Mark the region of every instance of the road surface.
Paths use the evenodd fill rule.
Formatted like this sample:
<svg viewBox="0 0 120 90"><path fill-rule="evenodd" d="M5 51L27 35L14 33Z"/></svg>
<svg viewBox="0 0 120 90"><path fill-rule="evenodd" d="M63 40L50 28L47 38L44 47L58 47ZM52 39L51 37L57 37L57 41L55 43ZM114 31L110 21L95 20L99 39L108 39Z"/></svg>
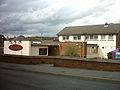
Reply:
<svg viewBox="0 0 120 90"><path fill-rule="evenodd" d="M60 76L52 75L40 73L27 72L12 70L0 69L0 90L120 90L120 83L118 82L103 81L102 79L102 81L98 80L91 80L79 78L76 78Z"/></svg>

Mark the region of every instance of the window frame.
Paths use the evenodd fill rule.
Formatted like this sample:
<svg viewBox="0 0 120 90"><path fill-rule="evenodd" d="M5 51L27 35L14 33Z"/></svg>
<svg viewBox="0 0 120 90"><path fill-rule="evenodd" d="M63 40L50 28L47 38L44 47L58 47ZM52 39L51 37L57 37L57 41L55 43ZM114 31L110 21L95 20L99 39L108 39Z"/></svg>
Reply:
<svg viewBox="0 0 120 90"><path fill-rule="evenodd" d="M39 54L40 56L47 56L48 55L48 48L39 48ZM42 51L43 50L43 51ZM45 51L45 52L44 52ZM43 52L43 53L42 52ZM45 53L45 54L44 54Z"/></svg>
<svg viewBox="0 0 120 90"><path fill-rule="evenodd" d="M101 40L106 40L106 35L101 35Z"/></svg>
<svg viewBox="0 0 120 90"><path fill-rule="evenodd" d="M94 35L93 36L93 40L98 40L98 39L98 35ZM95 37L96 36L97 36L97 38Z"/></svg>
<svg viewBox="0 0 120 90"><path fill-rule="evenodd" d="M75 35L77 36L73 36L73 40L77 40L81 40L81 35ZM75 38L76 38L77 39L75 39Z"/></svg>
<svg viewBox="0 0 120 90"><path fill-rule="evenodd" d="M85 38L85 40L98 40L98 35L86 35ZM96 37L97 37L97 38L96 39Z"/></svg>
<svg viewBox="0 0 120 90"><path fill-rule="evenodd" d="M85 40L89 40L90 38L90 36L89 35L85 35Z"/></svg>
<svg viewBox="0 0 120 90"><path fill-rule="evenodd" d="M108 36L108 40L113 40L113 37L115 35L111 34L109 35ZM112 35L112 38L109 37L111 37Z"/></svg>
<svg viewBox="0 0 120 90"><path fill-rule="evenodd" d="M63 36L63 40L69 40L69 36Z"/></svg>

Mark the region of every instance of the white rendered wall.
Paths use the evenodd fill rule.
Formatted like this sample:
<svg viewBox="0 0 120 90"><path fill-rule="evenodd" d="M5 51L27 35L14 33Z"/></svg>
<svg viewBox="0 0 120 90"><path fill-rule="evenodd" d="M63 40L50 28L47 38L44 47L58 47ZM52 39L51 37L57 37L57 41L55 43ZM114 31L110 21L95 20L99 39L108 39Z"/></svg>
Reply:
<svg viewBox="0 0 120 90"><path fill-rule="evenodd" d="M82 34L81 39L82 40L76 40L72 39L75 37L73 36L69 36L69 40L63 40L63 36L59 36L59 41L62 42L70 41L73 42L79 42L84 41L84 37L85 38Z"/></svg>
<svg viewBox="0 0 120 90"><path fill-rule="evenodd" d="M63 36L59 36L59 41L61 42L65 42L63 40Z"/></svg>
<svg viewBox="0 0 120 90"><path fill-rule="evenodd" d="M74 41L73 38L73 36L69 36L69 41Z"/></svg>
<svg viewBox="0 0 120 90"><path fill-rule="evenodd" d="M108 40L108 35L106 35L106 40L101 40L101 34L100 36L99 34L98 39L97 41L87 40L87 44L97 44L99 46L98 49L99 56L102 58L107 58L107 53L116 49L116 35L113 36L113 40Z"/></svg>
<svg viewBox="0 0 120 90"><path fill-rule="evenodd" d="M31 53L30 54L31 48L31 42L29 41L20 41L22 42L16 41L16 44L20 45L24 48L23 49L18 51L14 51L9 49L9 46L15 44L15 42L13 41L9 42L11 41L4 41L4 54L8 54L21 55L25 55L29 56ZM11 42L12 42L12 43L11 44Z"/></svg>

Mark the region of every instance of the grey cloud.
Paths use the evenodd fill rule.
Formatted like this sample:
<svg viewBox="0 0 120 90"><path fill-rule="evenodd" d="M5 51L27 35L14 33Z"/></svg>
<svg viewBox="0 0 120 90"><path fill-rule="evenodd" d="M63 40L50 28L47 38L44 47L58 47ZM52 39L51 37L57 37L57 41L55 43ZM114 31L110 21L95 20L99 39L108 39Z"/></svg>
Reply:
<svg viewBox="0 0 120 90"><path fill-rule="evenodd" d="M80 12L76 10L75 10L71 7L55 7L53 3L53 7L51 4L52 3L46 2L48 0L6 0L7 6L0 8L0 33L7 34L23 34L36 35L40 35L42 32L44 36L45 35L52 35L56 33L64 27L64 25L68 24L79 19L82 19L86 17L91 15L94 17L98 17L106 12L112 4L108 3L107 5L102 6L101 4L95 7L89 9L85 11ZM0 2L0 4L2 3L3 5L3 2ZM102 3L104 3L103 1Z"/></svg>
<svg viewBox="0 0 120 90"><path fill-rule="evenodd" d="M48 5L50 4L44 2L47 0L6 0L6 2L4 2L8 5L6 7L0 8L0 12L27 12L28 11L29 12L30 10L34 10L33 11L37 9L38 8L43 8L47 6ZM2 3L2 2L1 1L1 3Z"/></svg>
<svg viewBox="0 0 120 90"><path fill-rule="evenodd" d="M5 0L0 0L0 5L4 4L5 2Z"/></svg>
<svg viewBox="0 0 120 90"><path fill-rule="evenodd" d="M34 17L38 19L34 19L31 17L32 18L28 18L29 16L25 18L27 19L23 20L23 23L30 24L30 23L32 24L36 24L41 23L51 25L58 25L62 23L63 24L67 24L72 22L78 19L80 19L86 17L90 15L92 15L96 17L97 17L103 14L108 10L109 10L108 7L112 5L108 3L106 6L101 6L101 5L91 8L86 11L82 12L77 12L79 11L72 10L72 8L66 8L64 7L59 9L51 15L50 14L49 16L49 12L51 12L50 10L47 14L48 14L47 16L46 13L47 12L41 12L36 13L39 14ZM41 13L42 13L43 16L44 14L44 18L42 20L41 15Z"/></svg>

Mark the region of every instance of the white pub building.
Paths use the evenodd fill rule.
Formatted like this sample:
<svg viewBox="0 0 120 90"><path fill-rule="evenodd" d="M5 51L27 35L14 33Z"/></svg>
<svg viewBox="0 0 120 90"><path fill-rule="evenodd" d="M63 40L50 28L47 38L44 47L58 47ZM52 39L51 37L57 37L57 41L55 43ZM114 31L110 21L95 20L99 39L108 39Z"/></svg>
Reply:
<svg viewBox="0 0 120 90"><path fill-rule="evenodd" d="M87 42L87 58L108 58L107 53L108 53L116 49L117 46L120 45L120 24L110 24L106 23L103 25L94 25L80 26L76 26L66 27L61 31L57 34L59 38L59 41L62 42Z"/></svg>

